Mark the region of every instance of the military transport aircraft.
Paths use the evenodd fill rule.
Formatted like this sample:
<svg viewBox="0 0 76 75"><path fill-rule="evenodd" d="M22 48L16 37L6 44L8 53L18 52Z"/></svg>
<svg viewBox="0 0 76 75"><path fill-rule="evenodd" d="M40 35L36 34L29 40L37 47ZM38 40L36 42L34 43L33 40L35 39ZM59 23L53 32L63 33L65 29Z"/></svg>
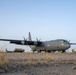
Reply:
<svg viewBox="0 0 76 75"><path fill-rule="evenodd" d="M49 41L41 41L37 39L37 41L32 41L30 31L29 34L29 40L28 40L24 38L24 40L19 40L5 39L0 39L2 41L10 41L10 43L12 43L20 45L30 45L28 46L32 49L33 53L34 51L41 52L41 51L50 52L60 51L64 52L72 46L70 45L76 45L76 43L70 43L69 41L62 39L53 40Z"/></svg>

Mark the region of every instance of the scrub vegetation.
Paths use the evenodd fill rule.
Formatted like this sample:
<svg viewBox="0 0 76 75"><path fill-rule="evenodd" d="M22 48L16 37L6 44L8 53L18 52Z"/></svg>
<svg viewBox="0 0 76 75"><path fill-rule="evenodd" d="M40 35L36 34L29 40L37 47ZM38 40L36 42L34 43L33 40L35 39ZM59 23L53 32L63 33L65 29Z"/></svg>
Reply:
<svg viewBox="0 0 76 75"><path fill-rule="evenodd" d="M27 65L31 65L31 64L35 65L40 64L46 64L51 61L53 60L49 53L37 53L25 52L27 53L23 52L25 53L9 53L8 55L12 54L11 55L9 58L9 59L12 63L14 60L15 63L19 62L19 63L23 62L23 64Z"/></svg>
<svg viewBox="0 0 76 75"><path fill-rule="evenodd" d="M14 63L19 62L19 63L22 62L26 64L39 64L37 63L41 64L46 63L52 60L52 57L48 54L50 53L29 53L31 52L23 53L12 53L0 52L0 67L8 67L11 62L16 62Z"/></svg>
<svg viewBox="0 0 76 75"><path fill-rule="evenodd" d="M0 66L1 68L5 68L8 67L9 63L8 56L7 58L7 53L3 52L0 52Z"/></svg>
<svg viewBox="0 0 76 75"><path fill-rule="evenodd" d="M53 64L72 64L76 65L76 53L34 53L30 52L18 53L20 52L16 53L10 53L0 52L0 73L13 72L22 71L26 69L33 66L34 67L41 66L39 67L43 66L44 68L44 66L48 67ZM56 65L55 67L57 67Z"/></svg>

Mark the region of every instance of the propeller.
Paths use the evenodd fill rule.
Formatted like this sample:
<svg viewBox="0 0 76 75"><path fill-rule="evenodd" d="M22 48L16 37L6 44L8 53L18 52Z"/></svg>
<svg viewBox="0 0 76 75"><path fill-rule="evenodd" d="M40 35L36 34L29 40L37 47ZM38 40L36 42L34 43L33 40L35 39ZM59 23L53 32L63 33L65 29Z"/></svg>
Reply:
<svg viewBox="0 0 76 75"><path fill-rule="evenodd" d="M68 41L70 45L76 45L76 43L70 43L70 40Z"/></svg>
<svg viewBox="0 0 76 75"><path fill-rule="evenodd" d="M41 39L36 38L37 41L35 43L36 46L39 46L40 45L40 41Z"/></svg>
<svg viewBox="0 0 76 75"><path fill-rule="evenodd" d="M66 39L66 41L70 43L70 42L71 41Z"/></svg>
<svg viewBox="0 0 76 75"><path fill-rule="evenodd" d="M70 39L68 42L70 43Z"/></svg>
<svg viewBox="0 0 76 75"><path fill-rule="evenodd" d="M24 41L27 41L29 39L27 38L26 40L24 36L23 36Z"/></svg>
<svg viewBox="0 0 76 75"><path fill-rule="evenodd" d="M24 35L23 38L24 40L21 41L22 45L23 45L26 43L24 42L28 40L26 39L25 39Z"/></svg>
<svg viewBox="0 0 76 75"><path fill-rule="evenodd" d="M41 39L38 39L36 36L36 39L39 43Z"/></svg>

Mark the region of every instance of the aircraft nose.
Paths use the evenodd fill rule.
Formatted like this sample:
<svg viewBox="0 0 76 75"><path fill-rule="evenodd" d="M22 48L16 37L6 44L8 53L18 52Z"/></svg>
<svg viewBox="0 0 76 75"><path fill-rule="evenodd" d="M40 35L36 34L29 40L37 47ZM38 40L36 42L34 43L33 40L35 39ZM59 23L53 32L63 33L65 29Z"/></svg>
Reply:
<svg viewBox="0 0 76 75"><path fill-rule="evenodd" d="M66 48L70 48L70 44L66 44L65 46Z"/></svg>

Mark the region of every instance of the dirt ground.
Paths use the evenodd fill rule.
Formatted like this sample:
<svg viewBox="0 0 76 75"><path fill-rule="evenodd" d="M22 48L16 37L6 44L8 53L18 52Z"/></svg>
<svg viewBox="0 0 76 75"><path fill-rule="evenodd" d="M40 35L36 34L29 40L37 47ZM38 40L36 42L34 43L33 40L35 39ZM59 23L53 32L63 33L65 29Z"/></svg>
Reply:
<svg viewBox="0 0 76 75"><path fill-rule="evenodd" d="M0 75L76 75L76 53L7 53L7 56L9 61L9 65L7 67L3 68L1 66L0 71Z"/></svg>

